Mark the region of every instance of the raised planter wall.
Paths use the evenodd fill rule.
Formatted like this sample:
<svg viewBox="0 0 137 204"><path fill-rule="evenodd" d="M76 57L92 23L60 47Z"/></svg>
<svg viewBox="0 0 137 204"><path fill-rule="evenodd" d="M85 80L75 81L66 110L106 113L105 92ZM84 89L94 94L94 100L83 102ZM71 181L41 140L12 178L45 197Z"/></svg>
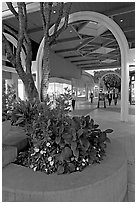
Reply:
<svg viewBox="0 0 137 204"><path fill-rule="evenodd" d="M7 136L11 128L10 120L5 120L7 121L3 121L2 124L2 139L4 140Z"/></svg>
<svg viewBox="0 0 137 204"><path fill-rule="evenodd" d="M112 140L108 146L106 151L107 155L101 163L96 165L91 165L81 172L78 172L66 175L57 175L55 174L51 175L47 175L41 172L33 172L31 169L20 166L13 164L8 165L7 167L3 168L3 179L2 183L3 201L33 202L37 201L38 202L44 201L42 202L119 202L123 200L127 191L127 162L126 158L125 153L120 143L116 140Z"/></svg>

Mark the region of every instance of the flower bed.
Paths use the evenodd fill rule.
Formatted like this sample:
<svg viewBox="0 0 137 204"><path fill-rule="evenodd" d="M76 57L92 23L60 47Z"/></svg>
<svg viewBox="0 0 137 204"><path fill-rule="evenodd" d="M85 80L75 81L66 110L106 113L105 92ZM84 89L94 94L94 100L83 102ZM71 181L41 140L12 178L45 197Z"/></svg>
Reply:
<svg viewBox="0 0 137 204"><path fill-rule="evenodd" d="M59 176L55 173L50 175L45 174L39 171L35 172L28 168L15 164L11 164L3 168L2 177L3 175L2 186L2 196L3 202L53 202L123 202L127 189L127 161L125 152L122 146L118 140L111 139L111 144L106 148L107 155L100 165L91 165L86 168L81 172L76 172L69 174L63 174Z"/></svg>
<svg viewBox="0 0 137 204"><path fill-rule="evenodd" d="M100 163L103 158L105 154L106 143L110 141L106 134L113 132L112 129L103 130L103 131L99 129L99 125L95 123L93 119L88 116L75 117L71 117L68 115L69 109L69 105L68 98L67 94L56 99L56 105L54 108L48 99L43 103L39 103L21 102L17 105L12 114L11 120L13 125L17 125L24 126L29 140L30 148L26 151L19 154L17 158L16 164L22 165L30 168L34 171L41 171L47 174L51 174L57 172L58 174L62 174L71 173L77 171L81 171L87 166L94 163Z"/></svg>

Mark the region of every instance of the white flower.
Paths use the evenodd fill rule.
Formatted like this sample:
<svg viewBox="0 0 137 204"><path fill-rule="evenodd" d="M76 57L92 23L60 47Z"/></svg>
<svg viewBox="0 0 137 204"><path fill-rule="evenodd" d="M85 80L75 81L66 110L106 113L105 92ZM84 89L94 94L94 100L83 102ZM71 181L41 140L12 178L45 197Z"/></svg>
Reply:
<svg viewBox="0 0 137 204"><path fill-rule="evenodd" d="M79 170L79 167L77 167L76 170Z"/></svg>
<svg viewBox="0 0 137 204"><path fill-rule="evenodd" d="M39 152L39 148L36 148L35 146L34 150L35 152Z"/></svg>
<svg viewBox="0 0 137 204"><path fill-rule="evenodd" d="M48 141L46 145L48 148L50 145L50 143Z"/></svg>
<svg viewBox="0 0 137 204"><path fill-rule="evenodd" d="M88 162L89 160L87 157L86 161Z"/></svg>
<svg viewBox="0 0 137 204"><path fill-rule="evenodd" d="M100 157L100 154L98 154L98 157Z"/></svg>
<svg viewBox="0 0 137 204"><path fill-rule="evenodd" d="M48 161L52 161L52 157L50 157L52 156L48 157Z"/></svg>
<svg viewBox="0 0 137 204"><path fill-rule="evenodd" d="M82 166L85 166L85 163L82 163Z"/></svg>
<svg viewBox="0 0 137 204"><path fill-rule="evenodd" d="M51 161L50 164L52 167L54 163L54 161Z"/></svg>
<svg viewBox="0 0 137 204"><path fill-rule="evenodd" d="M43 150L42 151L41 149L40 154L43 154Z"/></svg>
<svg viewBox="0 0 137 204"><path fill-rule="evenodd" d="M45 169L46 173L48 170L46 167Z"/></svg>
<svg viewBox="0 0 137 204"><path fill-rule="evenodd" d="M33 168L35 166L32 164L31 163L30 168Z"/></svg>
<svg viewBox="0 0 137 204"><path fill-rule="evenodd" d="M94 149L97 149L95 148L97 147L93 146Z"/></svg>
<svg viewBox="0 0 137 204"><path fill-rule="evenodd" d="M74 159L74 157L72 157L71 160L72 162Z"/></svg>
<svg viewBox="0 0 137 204"><path fill-rule="evenodd" d="M36 171L37 167L35 167L34 166L33 171Z"/></svg>
<svg viewBox="0 0 137 204"><path fill-rule="evenodd" d="M85 159L83 157L82 161L85 162Z"/></svg>
<svg viewBox="0 0 137 204"><path fill-rule="evenodd" d="M31 154L31 156L35 155L35 152Z"/></svg>

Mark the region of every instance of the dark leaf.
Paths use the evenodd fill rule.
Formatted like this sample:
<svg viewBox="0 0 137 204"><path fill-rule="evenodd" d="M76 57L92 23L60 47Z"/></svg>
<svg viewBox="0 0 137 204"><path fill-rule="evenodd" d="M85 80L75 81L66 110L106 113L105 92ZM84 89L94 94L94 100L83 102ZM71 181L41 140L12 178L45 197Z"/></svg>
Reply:
<svg viewBox="0 0 137 204"><path fill-rule="evenodd" d="M105 141L109 143L111 143L110 139L109 139L107 136Z"/></svg>
<svg viewBox="0 0 137 204"><path fill-rule="evenodd" d="M99 141L102 142L104 142L106 139L106 132L101 132L100 135Z"/></svg>
<svg viewBox="0 0 137 204"><path fill-rule="evenodd" d="M72 151L76 150L77 146L77 142L73 141L72 143L71 141L71 147Z"/></svg>
<svg viewBox="0 0 137 204"><path fill-rule="evenodd" d="M69 166L70 173L71 172L75 171L75 165L73 163L69 163L68 167Z"/></svg>
<svg viewBox="0 0 137 204"><path fill-rule="evenodd" d="M23 115L24 114L18 113L16 113L16 116L22 117Z"/></svg>
<svg viewBox="0 0 137 204"><path fill-rule="evenodd" d="M73 154L78 160L79 156L79 150L77 149L73 151Z"/></svg>
<svg viewBox="0 0 137 204"><path fill-rule="evenodd" d="M80 142L82 146L83 146L85 150L89 150L88 149L90 145L89 141L86 139L82 138L81 140L80 138Z"/></svg>
<svg viewBox="0 0 137 204"><path fill-rule="evenodd" d="M60 159L61 161L65 160L69 160L67 159L69 158L72 156L72 152L70 148L69 147L65 147L62 151L60 155Z"/></svg>
<svg viewBox="0 0 137 204"><path fill-rule="evenodd" d="M15 124L17 125L23 122L24 122L24 118L20 117L16 122Z"/></svg>
<svg viewBox="0 0 137 204"><path fill-rule="evenodd" d="M113 131L112 129L107 129L103 132L110 133L114 132Z"/></svg>
<svg viewBox="0 0 137 204"><path fill-rule="evenodd" d="M99 127L99 125L98 124L94 124L93 127L94 129L95 127L95 129Z"/></svg>
<svg viewBox="0 0 137 204"><path fill-rule="evenodd" d="M56 144L59 144L61 140L61 137L59 135L58 138L57 136L55 140Z"/></svg>
<svg viewBox="0 0 137 204"><path fill-rule="evenodd" d="M64 129L64 125L61 125L59 131L59 136L63 133Z"/></svg>
<svg viewBox="0 0 137 204"><path fill-rule="evenodd" d="M67 139L71 139L72 137L72 135L68 133L64 133L62 136L62 138Z"/></svg>
<svg viewBox="0 0 137 204"><path fill-rule="evenodd" d="M79 129L77 132L78 137L80 137L83 133L83 129Z"/></svg>
<svg viewBox="0 0 137 204"><path fill-rule="evenodd" d="M59 164L57 171L58 174L63 174L64 172L64 166L60 165Z"/></svg>

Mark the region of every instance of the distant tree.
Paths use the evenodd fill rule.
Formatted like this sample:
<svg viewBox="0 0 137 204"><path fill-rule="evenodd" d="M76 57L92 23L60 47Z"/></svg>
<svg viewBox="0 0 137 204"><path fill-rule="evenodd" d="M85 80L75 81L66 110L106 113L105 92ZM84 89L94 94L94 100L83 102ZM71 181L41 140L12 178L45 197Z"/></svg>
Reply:
<svg viewBox="0 0 137 204"><path fill-rule="evenodd" d="M115 74L107 74L109 75L105 75L103 78L104 83L108 90L108 88L113 88L114 88L114 87L118 89L120 92L121 88L121 79Z"/></svg>
<svg viewBox="0 0 137 204"><path fill-rule="evenodd" d="M105 71L101 70L103 71L95 71L94 74L94 79L95 83L99 83L100 78L104 75L105 75L102 80L103 80L103 83L107 88L114 87L119 89L120 92L121 88L121 79L114 73L118 73L119 75L121 74L121 70L120 69L116 69L114 72L113 70ZM111 72L112 74L107 74L109 71L109 73Z"/></svg>

